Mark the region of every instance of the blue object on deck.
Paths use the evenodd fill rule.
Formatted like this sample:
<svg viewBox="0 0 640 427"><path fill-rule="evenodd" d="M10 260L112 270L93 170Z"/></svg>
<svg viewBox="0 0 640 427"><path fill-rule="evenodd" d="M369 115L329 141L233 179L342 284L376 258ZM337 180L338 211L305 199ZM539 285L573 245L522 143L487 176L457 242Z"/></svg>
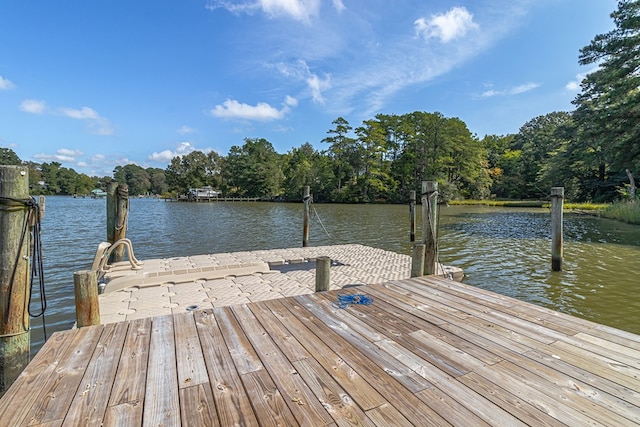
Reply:
<svg viewBox="0 0 640 427"><path fill-rule="evenodd" d="M373 297L368 296L363 294L358 294L346 295L338 294L338 301L333 304L340 309L344 309L352 304L356 304L369 305L373 303Z"/></svg>

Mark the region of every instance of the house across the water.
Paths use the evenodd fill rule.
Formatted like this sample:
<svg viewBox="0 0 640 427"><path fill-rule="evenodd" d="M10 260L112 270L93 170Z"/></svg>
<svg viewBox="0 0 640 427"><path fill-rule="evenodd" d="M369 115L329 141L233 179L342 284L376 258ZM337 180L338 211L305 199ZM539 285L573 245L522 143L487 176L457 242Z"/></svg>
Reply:
<svg viewBox="0 0 640 427"><path fill-rule="evenodd" d="M91 198L105 198L107 195L107 193L101 189L95 189L91 191Z"/></svg>
<svg viewBox="0 0 640 427"><path fill-rule="evenodd" d="M210 186L205 186L200 188L193 188L189 189L188 196L189 200L208 200L217 198L222 192L215 190Z"/></svg>

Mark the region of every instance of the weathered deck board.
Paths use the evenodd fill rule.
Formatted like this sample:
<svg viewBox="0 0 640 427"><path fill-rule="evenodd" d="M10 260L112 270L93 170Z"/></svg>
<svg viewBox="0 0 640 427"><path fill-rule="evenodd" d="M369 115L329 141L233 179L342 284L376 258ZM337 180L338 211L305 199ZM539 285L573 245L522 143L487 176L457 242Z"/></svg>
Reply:
<svg viewBox="0 0 640 427"><path fill-rule="evenodd" d="M190 426L361 425L365 426L412 425L424 426L585 425L623 426L640 425L640 337L438 277L423 277L327 292L96 326L54 334L0 402L1 425L27 425ZM353 305L341 310L335 304L338 293L364 293L374 298L372 305Z"/></svg>

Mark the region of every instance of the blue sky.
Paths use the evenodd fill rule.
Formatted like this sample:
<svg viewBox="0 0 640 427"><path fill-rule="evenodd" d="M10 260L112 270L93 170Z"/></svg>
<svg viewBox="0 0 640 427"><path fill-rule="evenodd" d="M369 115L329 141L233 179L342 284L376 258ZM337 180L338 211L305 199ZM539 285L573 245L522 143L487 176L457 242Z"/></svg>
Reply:
<svg viewBox="0 0 640 427"><path fill-rule="evenodd" d="M320 150L334 119L342 115L355 128L378 113L440 112L448 117L460 117L475 135L516 133L529 119L555 111L570 111L582 76L592 69L578 65L579 50L596 35L613 29L609 14L617 8L615 0L161 0L152 2L113 0L5 0L0 3L0 146L12 148L23 161L55 162L93 176L111 175L114 166L135 163L144 167L166 167L172 157L196 150L215 150L223 155L246 138L266 137L281 154L308 141Z"/></svg>

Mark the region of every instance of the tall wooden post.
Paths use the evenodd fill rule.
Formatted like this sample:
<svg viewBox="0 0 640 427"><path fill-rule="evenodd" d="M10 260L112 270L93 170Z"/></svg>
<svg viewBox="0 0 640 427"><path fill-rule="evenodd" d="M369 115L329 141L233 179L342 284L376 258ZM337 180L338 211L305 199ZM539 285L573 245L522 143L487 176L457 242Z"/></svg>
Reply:
<svg viewBox="0 0 640 427"><path fill-rule="evenodd" d="M27 221L29 212L25 202L29 198L28 171L27 166L13 166L1 165L0 170L0 396L6 391L28 364L30 355L30 321L27 307L29 299L30 261L30 225Z"/></svg>
<svg viewBox="0 0 640 427"><path fill-rule="evenodd" d="M422 181L422 222L423 242L425 245L425 253L424 274L429 275L436 274L437 246L437 198L438 183L435 181Z"/></svg>
<svg viewBox="0 0 640 427"><path fill-rule="evenodd" d="M82 270L74 273L74 286L76 313L76 321L78 327L82 327L100 324L100 317L98 293L98 286L96 272L91 270Z"/></svg>
<svg viewBox="0 0 640 427"><path fill-rule="evenodd" d="M126 234L128 224L129 196L128 186L125 184L119 184L116 191L116 211L114 235L114 242L127 237ZM124 260L124 245L121 245L113 250L111 257L111 262L118 262ZM130 253L128 257L132 257Z"/></svg>
<svg viewBox="0 0 640 427"><path fill-rule="evenodd" d="M303 227L303 241L302 243L303 247L308 247L309 231L310 202L311 200L310 191L310 187L305 185L303 193L304 212Z"/></svg>
<svg viewBox="0 0 640 427"><path fill-rule="evenodd" d="M552 231L552 271L562 271L563 251L563 209L564 187L554 187L551 189Z"/></svg>
<svg viewBox="0 0 640 427"><path fill-rule="evenodd" d="M415 215L416 195L416 191L411 189L410 194L410 205L409 203L410 211L410 242L414 242L415 240L415 233L416 229L415 222Z"/></svg>
<svg viewBox="0 0 640 427"><path fill-rule="evenodd" d="M107 242L112 244L116 241L115 238L115 229L116 217L117 205L116 194L118 183L113 181L107 184L106 194L107 192L106 201L106 226Z"/></svg>
<svg viewBox="0 0 640 427"><path fill-rule="evenodd" d="M328 291L330 288L330 267L331 261L330 257L325 256L321 256L316 258L316 272L315 291L318 292Z"/></svg>

